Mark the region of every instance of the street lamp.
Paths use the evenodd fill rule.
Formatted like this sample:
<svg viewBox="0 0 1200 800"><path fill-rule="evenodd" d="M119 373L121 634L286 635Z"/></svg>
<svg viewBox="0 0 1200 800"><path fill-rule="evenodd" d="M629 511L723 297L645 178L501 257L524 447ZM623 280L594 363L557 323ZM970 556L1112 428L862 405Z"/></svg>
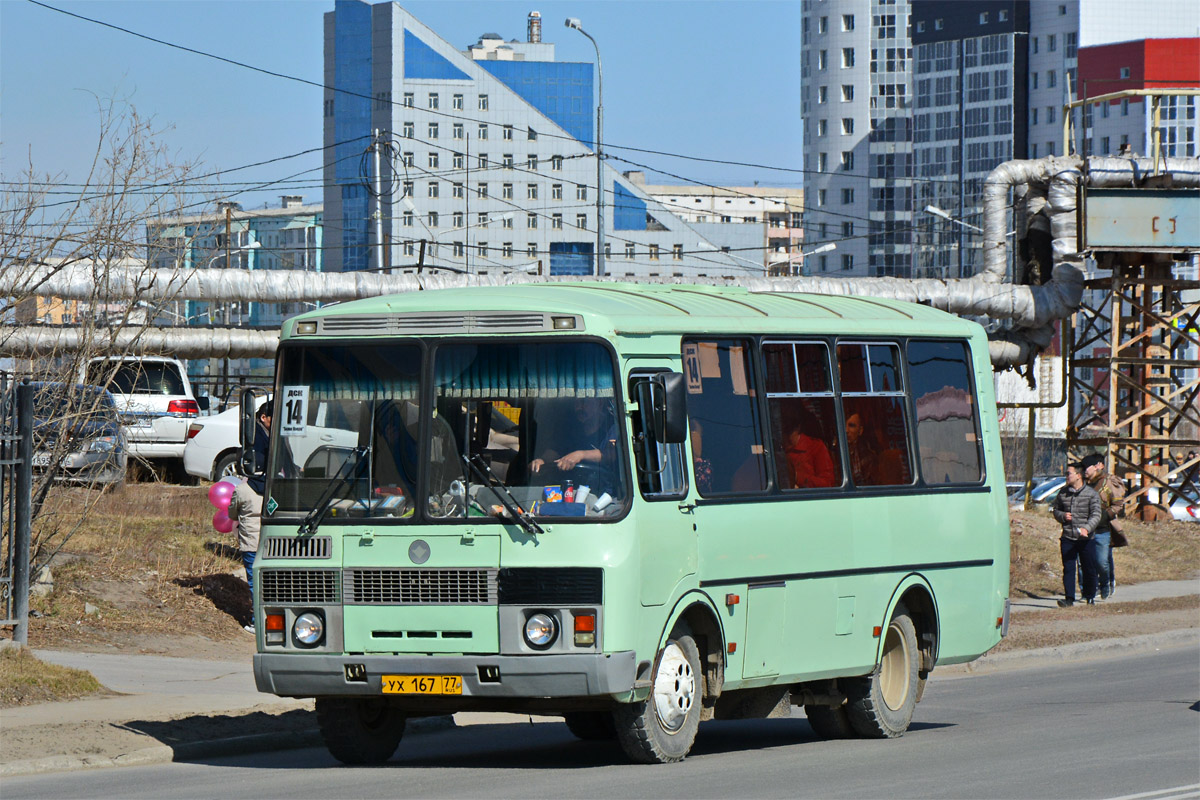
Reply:
<svg viewBox="0 0 1200 800"><path fill-rule="evenodd" d="M807 257L824 253L831 252L837 249L837 245L836 242L830 242L819 246L810 251L800 253L802 273L803 275L803 265L804 261Z"/></svg>
<svg viewBox="0 0 1200 800"><path fill-rule="evenodd" d="M983 229L979 227L965 222L954 217L947 211L932 205L927 205L924 209L925 212L956 224L973 231L983 233Z"/></svg>
<svg viewBox="0 0 1200 800"><path fill-rule="evenodd" d="M602 88L603 84L601 59L598 45L593 37L583 30L580 19L575 18L567 18L564 23L566 27L577 30L591 41L595 50L596 56L598 80L597 93L597 128L596 143L597 177L596 195L597 217L596 270L597 277L603 276L605 272L604 247L604 187L602 175L602 161L603 117Z"/></svg>

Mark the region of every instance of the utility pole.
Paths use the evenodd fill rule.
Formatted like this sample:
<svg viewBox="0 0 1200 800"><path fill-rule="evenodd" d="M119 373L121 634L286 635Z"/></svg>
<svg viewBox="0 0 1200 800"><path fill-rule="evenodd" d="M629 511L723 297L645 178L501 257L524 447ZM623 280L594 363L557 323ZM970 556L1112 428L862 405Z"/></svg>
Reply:
<svg viewBox="0 0 1200 800"><path fill-rule="evenodd" d="M231 265L231 221L232 209L230 205L226 205L225 210L225 262L226 278ZM228 352L222 361L222 383L221 396L223 397L227 394L229 386L229 363ZM230 304L225 304L223 317L227 329L231 327L231 321Z"/></svg>
<svg viewBox="0 0 1200 800"><path fill-rule="evenodd" d="M375 267L381 270L384 266L383 252L384 254L382 211L382 201L380 167L380 129L374 129L374 135L372 143L374 175L373 182L376 206L375 213L375 238L376 256Z"/></svg>

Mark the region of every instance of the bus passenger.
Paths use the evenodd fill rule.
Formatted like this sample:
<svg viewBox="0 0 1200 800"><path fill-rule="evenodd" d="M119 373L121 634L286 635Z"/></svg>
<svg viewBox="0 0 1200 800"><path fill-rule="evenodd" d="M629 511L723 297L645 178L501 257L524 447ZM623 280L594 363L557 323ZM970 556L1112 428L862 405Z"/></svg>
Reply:
<svg viewBox="0 0 1200 800"><path fill-rule="evenodd" d="M792 479L792 488L815 488L832 487L837 485L836 474L827 446L821 440L806 434L798 427L789 432L788 447L786 451Z"/></svg>
<svg viewBox="0 0 1200 800"><path fill-rule="evenodd" d="M860 413L855 412L849 414L846 418L845 427L847 439L847 445L852 477L855 483L859 485L870 485L873 480L876 456L875 450L871 445L868 437L864 436L865 427Z"/></svg>

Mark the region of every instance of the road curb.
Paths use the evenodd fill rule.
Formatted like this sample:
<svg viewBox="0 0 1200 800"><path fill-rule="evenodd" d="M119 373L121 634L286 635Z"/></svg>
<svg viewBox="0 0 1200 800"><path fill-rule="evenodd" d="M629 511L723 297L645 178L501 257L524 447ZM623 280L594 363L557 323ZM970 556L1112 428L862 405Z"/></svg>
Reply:
<svg viewBox="0 0 1200 800"><path fill-rule="evenodd" d="M193 761L237 755L308 748L323 745L319 729L314 728L281 735L275 732L184 743L173 746L161 744L135 750L115 756L84 756L62 755L23 760L0 764L0 778L55 772L61 772L129 766L140 766L180 761ZM452 715L411 719L406 728L406 735L425 734L452 729L457 726Z"/></svg>
<svg viewBox="0 0 1200 800"><path fill-rule="evenodd" d="M1104 639L1045 648L987 654L971 663L938 669L937 674L983 674L987 672L1114 656L1167 648L1200 645L1200 628L1190 628L1122 638Z"/></svg>

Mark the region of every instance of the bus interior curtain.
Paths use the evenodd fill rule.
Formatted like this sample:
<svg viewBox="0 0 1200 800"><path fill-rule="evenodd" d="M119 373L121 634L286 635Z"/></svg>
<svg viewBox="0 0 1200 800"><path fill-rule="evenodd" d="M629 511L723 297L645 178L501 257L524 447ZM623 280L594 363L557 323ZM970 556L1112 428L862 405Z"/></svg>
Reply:
<svg viewBox="0 0 1200 800"><path fill-rule="evenodd" d="M511 345L456 345L439 348L435 361L435 384L438 395L468 398L538 398L613 397L613 379L611 357L600 345L574 343L568 344L548 343Z"/></svg>

